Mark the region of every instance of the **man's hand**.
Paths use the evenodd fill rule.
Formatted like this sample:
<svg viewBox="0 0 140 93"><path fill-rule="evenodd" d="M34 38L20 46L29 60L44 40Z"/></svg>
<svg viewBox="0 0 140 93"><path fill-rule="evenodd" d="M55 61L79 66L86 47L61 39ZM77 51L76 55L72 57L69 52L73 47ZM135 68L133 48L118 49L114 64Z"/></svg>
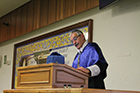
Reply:
<svg viewBox="0 0 140 93"><path fill-rule="evenodd" d="M83 67L81 67L77 68L77 69L85 73L89 74L91 72L89 70Z"/></svg>

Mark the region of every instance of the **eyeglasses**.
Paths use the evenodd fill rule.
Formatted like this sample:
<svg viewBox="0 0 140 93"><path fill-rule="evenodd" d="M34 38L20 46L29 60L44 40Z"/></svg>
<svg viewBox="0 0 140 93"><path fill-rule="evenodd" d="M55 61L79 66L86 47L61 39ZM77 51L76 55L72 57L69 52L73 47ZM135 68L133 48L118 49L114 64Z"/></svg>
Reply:
<svg viewBox="0 0 140 93"><path fill-rule="evenodd" d="M77 36L75 36L71 41L72 44L74 40L75 42L79 36L81 36L81 34Z"/></svg>

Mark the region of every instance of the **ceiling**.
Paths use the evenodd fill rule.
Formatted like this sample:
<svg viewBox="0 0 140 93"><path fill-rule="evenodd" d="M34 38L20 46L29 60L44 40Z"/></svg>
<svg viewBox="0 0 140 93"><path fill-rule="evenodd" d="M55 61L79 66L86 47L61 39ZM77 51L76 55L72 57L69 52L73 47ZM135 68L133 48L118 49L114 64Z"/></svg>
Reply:
<svg viewBox="0 0 140 93"><path fill-rule="evenodd" d="M0 0L0 17L1 17L16 9L17 8L30 1L31 0Z"/></svg>

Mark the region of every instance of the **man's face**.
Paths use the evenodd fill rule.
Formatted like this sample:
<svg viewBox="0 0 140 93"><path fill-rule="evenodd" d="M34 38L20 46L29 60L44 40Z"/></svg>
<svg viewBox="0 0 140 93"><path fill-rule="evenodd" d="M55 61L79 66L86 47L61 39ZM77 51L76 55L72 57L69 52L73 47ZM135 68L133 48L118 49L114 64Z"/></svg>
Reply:
<svg viewBox="0 0 140 93"><path fill-rule="evenodd" d="M80 49L84 43L85 42L83 34L79 35L76 35L78 34L74 32L71 36L70 39L77 49Z"/></svg>

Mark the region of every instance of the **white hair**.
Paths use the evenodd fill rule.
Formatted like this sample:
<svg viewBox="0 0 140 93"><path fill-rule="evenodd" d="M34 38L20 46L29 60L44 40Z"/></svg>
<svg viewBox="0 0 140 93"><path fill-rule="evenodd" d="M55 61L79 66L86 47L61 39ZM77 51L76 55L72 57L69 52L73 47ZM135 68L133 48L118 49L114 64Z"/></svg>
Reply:
<svg viewBox="0 0 140 93"><path fill-rule="evenodd" d="M83 33L83 32L79 30L73 30L70 34L70 38L72 34L75 33L78 35L84 34Z"/></svg>

